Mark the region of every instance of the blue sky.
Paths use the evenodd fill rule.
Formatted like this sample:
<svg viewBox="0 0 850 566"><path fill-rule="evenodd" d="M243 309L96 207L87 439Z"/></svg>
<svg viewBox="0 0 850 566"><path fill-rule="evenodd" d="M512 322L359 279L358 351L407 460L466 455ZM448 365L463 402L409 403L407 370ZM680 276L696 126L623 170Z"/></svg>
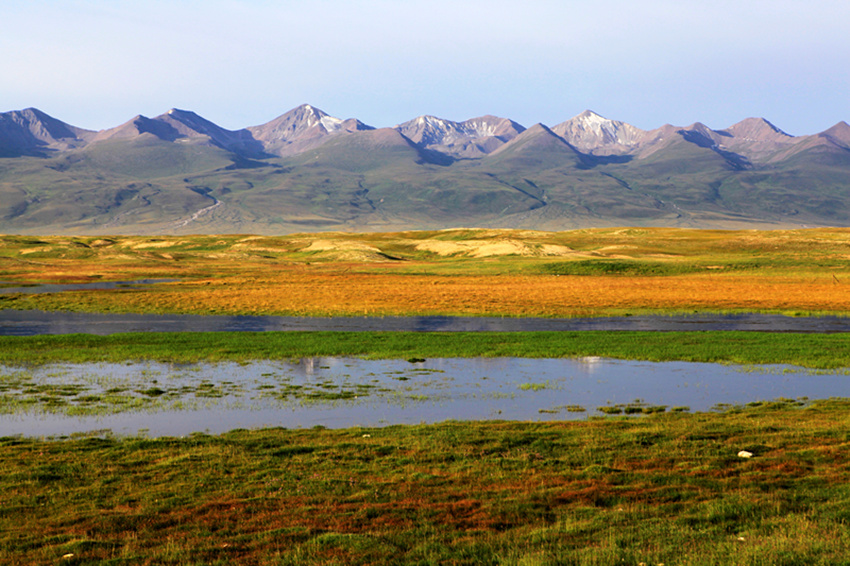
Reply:
<svg viewBox="0 0 850 566"><path fill-rule="evenodd" d="M793 135L817 133L850 116L850 2L843 0L616 0L572 1L432 0L428 2L389 0L321 0L299 1L229 0L4 0L0 22L0 112L33 106L76 126L99 129L115 126L139 114L154 116L174 107L192 110L231 130L263 123L306 101L339 118L356 117L375 127L390 126L426 113L458 121L488 113L511 118L528 127L539 121L552 126L588 108L647 130L668 123L683 126L699 121L719 130L749 116L762 116Z"/></svg>

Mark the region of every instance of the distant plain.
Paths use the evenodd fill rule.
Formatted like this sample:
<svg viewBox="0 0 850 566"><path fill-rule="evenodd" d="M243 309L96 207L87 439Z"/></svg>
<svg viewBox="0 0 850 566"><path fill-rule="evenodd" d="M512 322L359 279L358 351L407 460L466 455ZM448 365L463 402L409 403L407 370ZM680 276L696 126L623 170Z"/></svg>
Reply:
<svg viewBox="0 0 850 566"><path fill-rule="evenodd" d="M850 229L832 228L772 231L717 231L653 228L614 228L550 232L464 229L426 232L298 234L276 237L238 235L71 237L0 236L0 280L11 286L26 283L71 283L152 278L177 280L151 286L32 295L17 293L0 295L0 308L117 312L333 316L446 315L563 317L708 312L764 312L790 314L845 314L850 312Z"/></svg>

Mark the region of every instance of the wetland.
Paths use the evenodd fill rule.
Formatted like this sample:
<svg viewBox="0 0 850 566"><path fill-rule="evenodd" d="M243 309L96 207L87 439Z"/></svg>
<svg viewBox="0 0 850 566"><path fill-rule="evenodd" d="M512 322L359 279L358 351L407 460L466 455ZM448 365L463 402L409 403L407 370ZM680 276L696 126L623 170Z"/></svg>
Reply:
<svg viewBox="0 0 850 566"><path fill-rule="evenodd" d="M372 234L64 237L0 236L0 332L0 525L0 561L12 564L531 564L836 565L850 556L850 467L849 334L842 328L850 309L850 231L843 229L736 231L615 228L552 233L502 230L458 230ZM33 294L37 285L84 285ZM149 320L166 321L152 333Z"/></svg>
<svg viewBox="0 0 850 566"><path fill-rule="evenodd" d="M0 435L55 436L106 430L119 435L184 436L200 431L216 435L237 428L371 427L473 420L558 421L605 415L644 415L656 412L720 411L782 399L806 404L807 400L846 396L850 370L808 370L800 367L767 365L744 366L680 362L643 362L587 357L575 359L471 358L365 360L357 358L309 358L287 361L226 362L213 364L121 363L48 364L32 368L0 366Z"/></svg>

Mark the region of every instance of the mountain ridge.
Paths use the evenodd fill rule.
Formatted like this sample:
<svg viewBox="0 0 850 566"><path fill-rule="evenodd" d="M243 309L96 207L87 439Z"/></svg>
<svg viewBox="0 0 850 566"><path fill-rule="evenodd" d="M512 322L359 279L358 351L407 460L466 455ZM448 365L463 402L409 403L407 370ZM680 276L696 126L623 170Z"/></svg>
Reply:
<svg viewBox="0 0 850 566"><path fill-rule="evenodd" d="M91 142L149 133L170 141L183 137L191 139L206 135L213 144L237 152L242 145L254 146L249 150L256 150L258 146L295 146L290 149L266 153L281 156L292 155L310 148L334 135L376 129L355 118L339 119L309 104L303 104L263 124L232 130L225 129L192 111L173 108L153 119L138 115L123 124L98 131L88 130L67 124L35 108L0 113L0 143L9 141L9 122L27 120L31 135L49 149L77 149ZM699 122L683 127L667 124L651 130L643 130L622 121L608 119L591 110L587 110L550 128L553 132L584 153L599 155L641 153L646 151L672 130L693 132L716 144L732 148L728 142L791 144L818 136L829 136L850 147L850 127L842 120L827 130L811 135L791 136L764 118L749 117L723 129L713 129ZM459 154L452 146L496 137L500 143L479 150L478 157L492 152L527 129L509 118L487 115L458 122L429 115L423 115L392 127L420 146L453 155ZM134 133L128 132L134 127L138 130Z"/></svg>
<svg viewBox="0 0 850 566"><path fill-rule="evenodd" d="M96 132L67 124L35 108L0 113L0 232L96 233L239 232L274 233L305 230L385 230L466 226L560 229L591 226L642 225L706 227L850 226L850 125L843 121L816 135L791 136L764 118L747 118L721 130L697 122L683 127L667 124L647 131L587 110L550 128L542 123L527 128L508 118L486 115L458 122L426 114L390 128L375 128L355 118L339 119L309 104L302 104L263 124L230 131L189 110L173 108L152 118L139 115L118 126Z"/></svg>
<svg viewBox="0 0 850 566"><path fill-rule="evenodd" d="M491 153L523 132L526 128L511 120L490 115L481 116L460 122L443 119L428 115L424 115L393 127L417 144L424 148L444 153L457 158L476 158Z"/></svg>

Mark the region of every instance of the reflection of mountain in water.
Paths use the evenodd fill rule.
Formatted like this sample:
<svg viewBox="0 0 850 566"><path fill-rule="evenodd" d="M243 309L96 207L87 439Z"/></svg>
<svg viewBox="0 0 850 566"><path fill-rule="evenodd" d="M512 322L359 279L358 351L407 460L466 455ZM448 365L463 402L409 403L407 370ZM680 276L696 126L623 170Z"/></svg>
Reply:
<svg viewBox="0 0 850 566"><path fill-rule="evenodd" d="M0 335L33 335L82 333L100 335L129 332L312 331L349 331L468 332L571 331L595 330L602 331L675 331L728 330L774 332L831 333L850 332L850 317L788 317L780 315L758 314L609 317L582 319L454 317L305 317L112 314L0 310Z"/></svg>

